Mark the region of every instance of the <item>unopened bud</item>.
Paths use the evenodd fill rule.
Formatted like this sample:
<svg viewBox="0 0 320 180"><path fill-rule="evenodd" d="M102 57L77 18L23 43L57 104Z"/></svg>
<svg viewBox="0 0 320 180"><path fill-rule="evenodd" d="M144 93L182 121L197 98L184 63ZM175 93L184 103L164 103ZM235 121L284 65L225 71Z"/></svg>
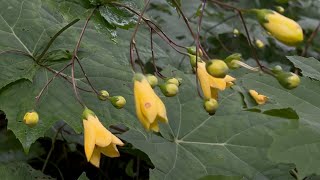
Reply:
<svg viewBox="0 0 320 180"><path fill-rule="evenodd" d="M101 90L99 93L99 94L98 98L103 101L105 101L109 98L109 94L108 91L105 90Z"/></svg>
<svg viewBox="0 0 320 180"><path fill-rule="evenodd" d="M237 61L241 61L242 55L239 53L235 53L229 56L224 60L227 65L230 69L236 69L241 67L237 62Z"/></svg>
<svg viewBox="0 0 320 180"><path fill-rule="evenodd" d="M206 63L206 69L208 73L214 77L219 78L224 78L228 72L229 70L228 66L227 65L224 61L215 59L213 60L211 60Z"/></svg>
<svg viewBox="0 0 320 180"><path fill-rule="evenodd" d="M120 109L124 107L126 103L126 101L124 97L122 96L114 96L110 98L111 103L115 108Z"/></svg>
<svg viewBox="0 0 320 180"><path fill-rule="evenodd" d="M160 88L163 94L168 97L172 97L176 95L179 91L179 89L177 85L172 83L166 83L161 85L160 84Z"/></svg>
<svg viewBox="0 0 320 180"><path fill-rule="evenodd" d="M275 7L277 12L282 13L280 14L284 13L285 10L284 9L282 6L277 6Z"/></svg>
<svg viewBox="0 0 320 180"><path fill-rule="evenodd" d="M32 127L36 126L38 124L39 120L39 116L37 112L33 111L31 111L27 112L24 116L23 121L27 126Z"/></svg>
<svg viewBox="0 0 320 180"><path fill-rule="evenodd" d="M235 37L239 35L240 34L238 29L234 28L236 29L233 29L233 33Z"/></svg>
<svg viewBox="0 0 320 180"><path fill-rule="evenodd" d="M299 76L291 72L281 72L277 74L277 77L276 75L278 81L284 88L289 89L293 89L297 87L300 84L300 80Z"/></svg>
<svg viewBox="0 0 320 180"><path fill-rule="evenodd" d="M261 40L257 39L255 41L255 45L260 49L261 49L265 46L263 42Z"/></svg>
<svg viewBox="0 0 320 180"><path fill-rule="evenodd" d="M271 71L275 74L278 74L282 72L283 70L281 66L280 65L276 65L274 68L273 67Z"/></svg>
<svg viewBox="0 0 320 180"><path fill-rule="evenodd" d="M194 46L190 46L192 47L187 47L187 52L193 55L196 55L196 47ZM203 56L203 53L201 49L199 49L198 52L198 56Z"/></svg>
<svg viewBox="0 0 320 180"><path fill-rule="evenodd" d="M205 110L210 114L214 114L216 111L219 105L217 101L218 100L216 100L212 98L211 98L207 100L205 100L203 105Z"/></svg>
<svg viewBox="0 0 320 180"><path fill-rule="evenodd" d="M151 74L147 74L146 76L147 80L151 86L153 88L158 85L158 81L157 77Z"/></svg>
<svg viewBox="0 0 320 180"><path fill-rule="evenodd" d="M176 86L180 86L182 78L181 80L181 78L170 78L165 82L168 83L175 84ZM180 82L179 80L180 79Z"/></svg>

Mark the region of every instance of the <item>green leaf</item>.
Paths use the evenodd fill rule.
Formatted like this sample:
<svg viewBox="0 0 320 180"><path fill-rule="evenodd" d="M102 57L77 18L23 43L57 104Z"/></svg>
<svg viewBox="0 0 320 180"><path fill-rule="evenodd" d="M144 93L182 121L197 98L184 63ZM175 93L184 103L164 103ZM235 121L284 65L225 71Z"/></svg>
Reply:
<svg viewBox="0 0 320 180"><path fill-rule="evenodd" d="M288 128L283 129L273 136L274 140L270 148L269 153L270 158L275 162L292 163L296 164L300 178L303 178L314 173L320 174L319 163L320 156L318 152L320 151L320 144L319 140L320 136L319 130L320 126L319 116L320 112L320 95L319 90L320 86L320 82L308 79L309 78L301 78L301 84L295 89L291 90L287 90L281 87L274 78L269 76L248 75L242 78L242 82L245 87L249 89L255 89L259 92L267 96L272 100L260 108L264 109L278 109L290 107L298 114L300 120L292 120L288 122Z"/></svg>
<svg viewBox="0 0 320 180"><path fill-rule="evenodd" d="M175 70L177 76L183 78L183 83L180 87L177 97L163 99L168 111L169 125L165 125L161 126L161 135L149 133L143 133L135 130L131 130L123 135L121 137L143 151L148 154L155 167L150 173L150 179L197 179L207 175L243 176L248 179L268 179L275 174L277 168L280 172L277 177L287 178L290 176L288 172L291 166L287 165L282 167L270 161L267 156L268 149L273 140L272 134L279 129L286 127L288 120L281 118L277 118L262 114L244 111L242 109L242 97L236 91L228 90L220 95L219 103L220 107L214 116L208 115L202 107L202 101L197 95L196 89L188 79L187 77ZM175 71L172 69L167 69L166 72Z"/></svg>
<svg viewBox="0 0 320 180"><path fill-rule="evenodd" d="M199 179L200 180L243 180L243 177L239 176L229 176L213 175L208 175L210 176L206 176Z"/></svg>
<svg viewBox="0 0 320 180"><path fill-rule="evenodd" d="M299 56L287 56L288 59L293 63L295 67L301 69L303 75L308 77L313 78L317 80L320 80L320 62L316 59L312 57L307 58Z"/></svg>
<svg viewBox="0 0 320 180"><path fill-rule="evenodd" d="M83 172L78 178L78 180L88 180L88 177L87 177L85 172Z"/></svg>
<svg viewBox="0 0 320 180"><path fill-rule="evenodd" d="M8 180L18 180L16 179L23 180L28 180L47 179L55 179L42 173L41 171L33 169L31 166L25 163L9 163L11 164L0 165L0 175L1 179Z"/></svg>

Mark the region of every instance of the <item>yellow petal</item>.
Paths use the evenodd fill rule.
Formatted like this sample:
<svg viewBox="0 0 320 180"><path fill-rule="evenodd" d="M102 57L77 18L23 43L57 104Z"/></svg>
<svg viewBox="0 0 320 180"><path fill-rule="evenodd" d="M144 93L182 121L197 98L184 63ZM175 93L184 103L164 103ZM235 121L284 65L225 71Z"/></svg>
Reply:
<svg viewBox="0 0 320 180"><path fill-rule="evenodd" d="M204 62L198 62L198 67L197 71L200 84L203 94L205 99L210 99L211 96L210 83L209 77L207 71L206 73L205 64Z"/></svg>
<svg viewBox="0 0 320 180"><path fill-rule="evenodd" d="M268 98L267 96L258 94L259 93L254 90L249 90L250 95L252 96L257 103L258 104L260 105L265 104L268 99Z"/></svg>
<svg viewBox="0 0 320 180"><path fill-rule="evenodd" d="M211 88L211 98L218 100L218 94L219 90L215 88Z"/></svg>
<svg viewBox="0 0 320 180"><path fill-rule="evenodd" d="M118 137L112 134L112 144L114 144L118 145L123 146L124 144Z"/></svg>
<svg viewBox="0 0 320 180"><path fill-rule="evenodd" d="M88 119L94 126L95 130L95 144L101 147L103 147L107 146L111 143L112 137L112 133L109 131L104 127L96 116L89 116Z"/></svg>
<svg viewBox="0 0 320 180"><path fill-rule="evenodd" d="M155 132L159 132L159 130L158 121L156 121L151 124L150 125L150 129Z"/></svg>
<svg viewBox="0 0 320 180"><path fill-rule="evenodd" d="M210 77L210 86L214 88L218 89L222 91L223 90L225 90L226 86L226 80L225 82L224 78L216 78L209 75Z"/></svg>
<svg viewBox="0 0 320 180"><path fill-rule="evenodd" d="M101 148L100 146L99 150L101 151L101 153L109 157L119 157L120 155L120 154L115 144L109 144L111 145Z"/></svg>
<svg viewBox="0 0 320 180"><path fill-rule="evenodd" d="M97 167L98 169L99 167L101 154L99 150L96 148L95 148L92 155L90 159L90 163Z"/></svg>
<svg viewBox="0 0 320 180"><path fill-rule="evenodd" d="M94 150L95 144L95 130L93 124L87 120L83 120L84 132L84 148L86 157L88 161L91 159L92 154Z"/></svg>
<svg viewBox="0 0 320 180"><path fill-rule="evenodd" d="M161 99L158 97L157 101L157 105L158 113L157 120L160 120L161 122L168 123L168 120L165 106Z"/></svg>
<svg viewBox="0 0 320 180"><path fill-rule="evenodd" d="M135 80L134 87L134 95L135 101L136 113L139 120L144 127L145 129L149 130L150 123L149 122L146 118L142 113L140 106L140 100L137 94L137 90L138 86L137 88L138 85Z"/></svg>
<svg viewBox="0 0 320 180"><path fill-rule="evenodd" d="M139 99L140 107L140 109L142 113L150 123L154 122L155 119L158 113L157 110L156 98L157 96L146 79L141 80L141 82L137 81L134 83L137 84L135 91L136 90L137 90L135 94Z"/></svg>

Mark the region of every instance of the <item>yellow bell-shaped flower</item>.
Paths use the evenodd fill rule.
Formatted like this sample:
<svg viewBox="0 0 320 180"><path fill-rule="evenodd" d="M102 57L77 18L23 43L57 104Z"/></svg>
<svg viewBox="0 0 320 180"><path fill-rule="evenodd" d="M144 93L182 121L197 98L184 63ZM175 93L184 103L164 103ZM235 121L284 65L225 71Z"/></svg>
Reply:
<svg viewBox="0 0 320 180"><path fill-rule="evenodd" d="M268 99L268 97L264 95L259 94L259 93L254 90L249 90L249 93L253 98L256 102L256 103L260 105L265 104Z"/></svg>
<svg viewBox="0 0 320 180"><path fill-rule="evenodd" d="M289 46L294 46L303 41L304 37L303 36L303 31L301 27L298 23L293 20L282 15L274 11L270 10L264 10L266 9L262 10L256 10L260 22L265 29L278 40L283 43Z"/></svg>
<svg viewBox="0 0 320 180"><path fill-rule="evenodd" d="M218 97L218 91L222 91L229 87L233 85L232 81L233 81L236 79L232 77L228 75L227 75L223 78L216 78L212 76L207 72L206 68L206 64L203 62L198 62L198 68L197 70L198 76L200 83L201 88L205 99L211 99L209 98L217 99Z"/></svg>
<svg viewBox="0 0 320 180"><path fill-rule="evenodd" d="M100 161L101 153L109 157L119 157L120 155L116 145L123 146L124 144L121 140L114 135L103 126L96 115L90 110L86 108L84 111L83 115L84 137L84 144L85 154L88 161L92 164L97 167L99 167Z"/></svg>
<svg viewBox="0 0 320 180"><path fill-rule="evenodd" d="M138 118L146 130L151 130L157 132L159 132L159 127L158 122L160 121L161 122L168 123L168 120L165 106L161 100L158 96L154 91L148 82L145 76L139 73L136 73L134 77L134 96L135 100L136 112Z"/></svg>

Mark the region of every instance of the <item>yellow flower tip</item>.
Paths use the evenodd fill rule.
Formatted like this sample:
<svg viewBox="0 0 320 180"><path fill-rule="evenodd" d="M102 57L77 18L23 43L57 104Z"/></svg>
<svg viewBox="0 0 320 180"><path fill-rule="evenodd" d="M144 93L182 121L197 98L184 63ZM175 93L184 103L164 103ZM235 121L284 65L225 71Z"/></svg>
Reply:
<svg viewBox="0 0 320 180"><path fill-rule="evenodd" d="M298 23L293 20L282 15L274 11L271 12L273 13L270 13L266 14L265 19L268 21L263 23L262 22L262 26L269 32L278 40L283 43L289 46L295 46L301 42L302 42L304 38L303 35L303 31L301 27Z"/></svg>
<svg viewBox="0 0 320 180"><path fill-rule="evenodd" d="M166 110L165 106L161 100L151 87L147 80L144 78L141 79L143 80L139 81L138 80L134 81L134 95L136 111L137 116L139 120L143 126L146 130L156 130L155 127L151 126L151 124L156 123L159 121L163 122L167 122Z"/></svg>
<svg viewBox="0 0 320 180"><path fill-rule="evenodd" d="M268 99L268 97L264 95L259 94L259 93L254 90L249 90L249 93L253 98L256 102L257 104L262 105L266 103Z"/></svg>
<svg viewBox="0 0 320 180"><path fill-rule="evenodd" d="M107 156L112 157L116 157L120 156L120 155L116 147L116 145L122 146L125 144L124 143L104 127L96 116L91 116L93 115L89 114L87 119L83 119L84 133L84 144L85 154L88 161L89 162L94 165L94 166L99 167L101 153L102 153Z"/></svg>
<svg viewBox="0 0 320 180"><path fill-rule="evenodd" d="M38 113L34 111L29 111L31 112L27 112L24 116L23 121L27 126L32 127L36 126L37 125L39 121L39 117Z"/></svg>

